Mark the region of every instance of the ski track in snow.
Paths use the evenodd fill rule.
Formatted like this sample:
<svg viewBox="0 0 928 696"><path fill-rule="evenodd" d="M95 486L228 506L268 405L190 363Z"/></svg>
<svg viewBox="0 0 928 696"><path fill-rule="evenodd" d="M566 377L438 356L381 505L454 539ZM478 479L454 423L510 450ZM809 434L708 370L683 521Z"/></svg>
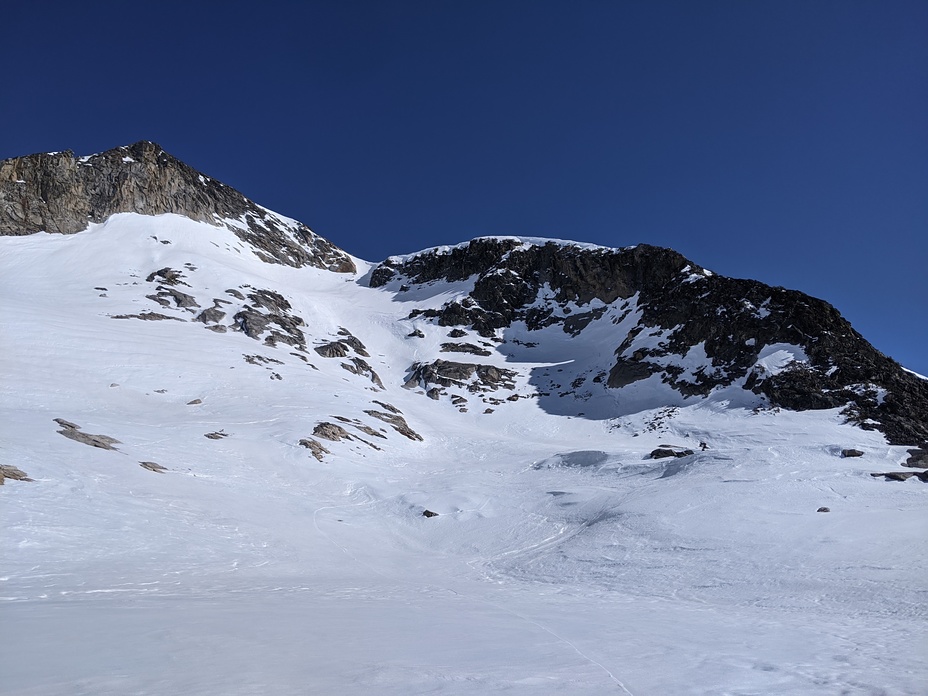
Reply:
<svg viewBox="0 0 928 696"><path fill-rule="evenodd" d="M881 435L844 426L838 412L795 413L757 408L734 390L652 409L667 396L664 385L647 380L628 392L625 405L600 395L585 403L591 418L574 417L528 396L546 379L567 385L611 356L613 323L592 323L584 344L551 327L535 334L515 325L493 357L465 356L520 371L515 392L527 397L485 410L478 397L467 392L469 412L402 387L412 362L437 356L449 329L407 317L411 303L361 285L368 263L354 276L263 264L228 231L172 216L119 215L78 235L0 238L0 293L4 298L0 453L36 480L0 487L0 637L5 647L0 683L8 694L298 694L313 693L568 694L923 694L928 677L917 636L926 634L924 483L876 481L868 472L895 469L906 449L887 446ZM233 330L219 335L190 320L229 289L281 291L305 324L308 366L287 344L273 348ZM385 390L311 349L339 337L342 326L364 343ZM165 266L184 272L182 290L201 305L193 313L146 300L158 284L145 278ZM320 463L298 444L320 421L338 423L363 441L322 442L330 451ZM93 448L61 436L55 417L119 440L116 452ZM364 411L384 409L374 399L395 406L424 441L411 441ZM466 294L470 282L419 287L416 307ZM650 460L648 453L663 442L693 448L704 440L711 449L680 459ZM110 318L150 311L181 318L184 322ZM773 367L797 353L787 345L769 349ZM840 459L842 446L864 450L861 459ZM141 460L168 467L163 475L141 469ZM544 354L524 346L544 333ZM254 355L280 363L245 362ZM426 338L406 338L417 327Z"/></svg>

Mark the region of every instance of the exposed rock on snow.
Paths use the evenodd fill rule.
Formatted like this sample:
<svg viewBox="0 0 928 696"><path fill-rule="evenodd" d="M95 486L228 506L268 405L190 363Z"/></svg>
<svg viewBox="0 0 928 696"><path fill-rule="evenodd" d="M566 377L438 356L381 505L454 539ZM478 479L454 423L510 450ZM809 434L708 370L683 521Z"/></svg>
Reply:
<svg viewBox="0 0 928 696"><path fill-rule="evenodd" d="M470 343L443 343L441 346L441 352L448 352L467 353L482 356L490 356L491 352L485 349Z"/></svg>
<svg viewBox="0 0 928 696"><path fill-rule="evenodd" d="M174 320L182 322L186 320L179 317L175 317L153 312L144 312L137 314L122 314L110 316L114 319L137 319L149 321Z"/></svg>
<svg viewBox="0 0 928 696"><path fill-rule="evenodd" d="M34 480L28 477L26 473L16 467L8 465L0 465L0 485L4 485L5 479L8 479L22 481L31 482Z"/></svg>
<svg viewBox="0 0 928 696"><path fill-rule="evenodd" d="M314 436L336 442L346 439L351 439L351 435L342 427L332 423L326 422L321 422L315 426L313 433Z"/></svg>
<svg viewBox="0 0 928 696"><path fill-rule="evenodd" d="M423 437L411 429L403 417L394 413L388 413L375 410L366 410L365 413L371 416L389 424L399 433L412 440L422 441Z"/></svg>
<svg viewBox="0 0 928 696"><path fill-rule="evenodd" d="M162 473L168 470L167 468L157 463L148 461L143 461L139 463L141 467L153 472L158 473Z"/></svg>
<svg viewBox="0 0 928 696"><path fill-rule="evenodd" d="M650 456L651 459L658 459L671 457L675 457L679 458L689 456L695 453L690 449L667 447L669 446L662 446L651 451Z"/></svg>
<svg viewBox="0 0 928 696"><path fill-rule="evenodd" d="M928 471L904 471L900 472L871 473L872 477L883 477L887 480L901 481L905 481L912 477L916 477L923 482L928 482Z"/></svg>
<svg viewBox="0 0 928 696"><path fill-rule="evenodd" d="M321 443L311 438L306 438L299 441L300 445L309 449L314 457L319 461L323 461L324 455L331 453Z"/></svg>
<svg viewBox="0 0 928 696"><path fill-rule="evenodd" d="M259 340L265 333L269 334L264 339L265 345L275 346L279 343L284 343L301 348L305 346L305 336L300 327L305 326L305 322L302 318L291 313L291 304L279 293L269 290L257 290L247 295L252 304L246 306L233 317L238 329L250 337Z"/></svg>
<svg viewBox="0 0 928 696"><path fill-rule="evenodd" d="M841 449L841 456L844 458L850 458L861 457L865 454L861 451L853 448L846 449Z"/></svg>
<svg viewBox="0 0 928 696"><path fill-rule="evenodd" d="M119 440L105 435L97 435L81 432L80 426L60 418L53 420L63 428L58 433L68 438L93 447L109 450L116 450L113 444L121 444Z"/></svg>
<svg viewBox="0 0 928 696"><path fill-rule="evenodd" d="M441 360L436 360L427 364L414 363L410 368L411 374L404 385L407 388L420 387L426 389L435 384L445 387L463 387L474 393L492 391L502 388L507 389L515 389L516 371L484 364L461 363Z"/></svg>
<svg viewBox="0 0 928 696"><path fill-rule="evenodd" d="M346 357L348 354L349 348L343 341L334 341L318 346L314 347L315 352L319 354L320 356L328 358L337 358Z"/></svg>
<svg viewBox="0 0 928 696"><path fill-rule="evenodd" d="M351 358L351 363L341 363L342 368L356 375L368 377L375 386L381 390L385 389L383 383L378 375L366 361L358 357Z"/></svg>

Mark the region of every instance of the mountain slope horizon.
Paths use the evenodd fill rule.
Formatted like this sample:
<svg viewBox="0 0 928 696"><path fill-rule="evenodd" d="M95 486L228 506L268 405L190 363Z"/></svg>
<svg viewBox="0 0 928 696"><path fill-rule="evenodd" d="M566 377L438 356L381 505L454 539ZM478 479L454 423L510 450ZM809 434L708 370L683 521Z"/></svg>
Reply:
<svg viewBox="0 0 928 696"><path fill-rule="evenodd" d="M411 286L476 279L465 306L455 299L438 308L412 309L410 315L436 319L439 326L466 326L488 339L520 320L530 332L556 323L575 336L619 299L624 300L622 322L630 314L640 314L639 321L613 340L617 361L574 376L571 382L593 380L607 390L626 387L655 376L684 397L702 396L740 381L744 388L767 399L769 405L797 410L843 408L847 419L866 429L877 428L894 444L922 445L928 437L928 395L928 383L872 347L828 302L754 281L719 277L671 250L643 245L614 249L565 241L514 237L484 237L452 247L442 247L388 259L372 269L367 282L373 288L384 288L392 281L397 297ZM264 261L297 267L312 266L344 274L357 271L351 256L304 225L263 208L235 190L193 169L148 140L77 158L72 152L39 154L0 161L0 235L23 235L41 231L72 234L121 212L154 215L170 213L228 227ZM791 357L771 371L761 353L770 346L781 346ZM558 315L570 301L585 309L567 319ZM603 418L624 411L606 408ZM585 396L602 402L599 393Z"/></svg>
<svg viewBox="0 0 928 696"><path fill-rule="evenodd" d="M927 672L918 651L901 649L924 624L927 382L875 350L827 303L794 291L716 275L672 250L643 244L619 248L528 237L486 237L373 262L352 256L297 222L264 208L145 142L84 158L61 152L0 161L0 289L5 360L0 362L1 488L0 640L6 645L0 680L11 694L419 693L488 694L921 693Z"/></svg>

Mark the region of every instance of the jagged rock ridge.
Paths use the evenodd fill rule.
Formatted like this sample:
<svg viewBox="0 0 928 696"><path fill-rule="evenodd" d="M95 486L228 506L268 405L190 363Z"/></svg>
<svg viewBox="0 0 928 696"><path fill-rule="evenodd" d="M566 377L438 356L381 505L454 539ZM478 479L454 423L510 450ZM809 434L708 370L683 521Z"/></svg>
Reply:
<svg viewBox="0 0 928 696"><path fill-rule="evenodd" d="M0 235L24 235L42 231L69 234L84 230L90 222L103 222L113 214L127 212L149 215L172 213L213 224L227 225L265 261L297 267L312 266L339 272L355 272L355 265L347 254L300 223L280 216L254 203L234 189L202 174L164 151L159 145L148 141L141 142L85 157L76 157L71 151L37 154L0 161Z"/></svg>
<svg viewBox="0 0 928 696"><path fill-rule="evenodd" d="M531 332L556 324L575 337L613 305L623 310L615 324L638 312L631 329L615 335L615 361L595 380L617 390L655 375L685 396L705 396L715 388L739 384L756 394L765 396L771 405L796 410L843 408L847 419L865 429L880 429L891 443L922 443L928 439L928 382L902 369L900 365L874 348L830 304L802 293L760 283L715 275L672 250L644 245L620 249L595 248L568 243L527 243L511 238L482 238L451 248L441 248L383 262L371 273L370 286L392 289L400 296L413 285L473 279L473 288L464 298L445 302L440 308L414 309L409 317L426 317L441 326L467 326L488 338L520 321ZM762 360L764 348L782 346L799 348L805 356L773 371ZM702 356L707 364L694 372L686 368L684 357Z"/></svg>

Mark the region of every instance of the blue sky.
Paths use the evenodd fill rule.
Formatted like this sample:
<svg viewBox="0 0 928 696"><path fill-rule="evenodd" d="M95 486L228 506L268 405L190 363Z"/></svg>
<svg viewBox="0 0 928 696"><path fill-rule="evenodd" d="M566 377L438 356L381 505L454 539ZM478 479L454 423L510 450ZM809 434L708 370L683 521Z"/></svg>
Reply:
<svg viewBox="0 0 928 696"><path fill-rule="evenodd" d="M299 219L346 250L369 260L487 234L547 236L621 246L642 242L671 247L716 272L802 290L833 303L874 345L912 369L928 375L928 5L919 1L635 2L585 0L226 2L36 2L4 6L0 58L5 67L0 127L0 158L66 148L85 155L142 139L156 140L171 153L276 211Z"/></svg>

